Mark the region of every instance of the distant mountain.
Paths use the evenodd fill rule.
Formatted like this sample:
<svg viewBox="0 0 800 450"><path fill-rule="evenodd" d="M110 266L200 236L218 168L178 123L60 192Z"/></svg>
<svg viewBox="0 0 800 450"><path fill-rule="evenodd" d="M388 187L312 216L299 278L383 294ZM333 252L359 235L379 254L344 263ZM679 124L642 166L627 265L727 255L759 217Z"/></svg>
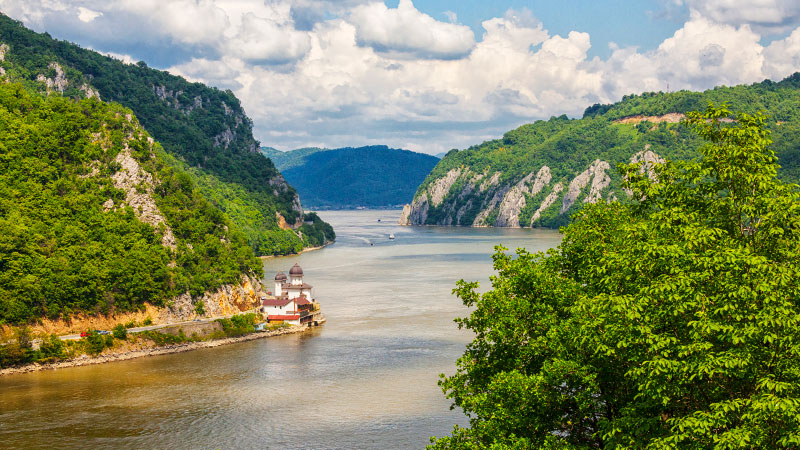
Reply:
<svg viewBox="0 0 800 450"><path fill-rule="evenodd" d="M525 125L508 132L503 137L464 150L448 152L419 187L412 203L405 208L400 222L411 225L431 224L450 226L556 227L568 223L570 217L586 203L614 200L627 201L627 194L621 187L621 177L616 169L619 163L642 162L648 164L668 159L675 160L697 157L701 140L681 121L689 111L704 110L710 101L716 104L727 102L733 112L765 112L781 167L779 177L796 184L800 179L800 72L780 82L766 81L747 86L719 87L703 92L648 93L626 96L620 102L609 105L594 105L586 109L582 119L572 119L562 116Z"/></svg>
<svg viewBox="0 0 800 450"><path fill-rule="evenodd" d="M187 173L203 196L230 219L245 235L249 245L260 255L294 253L308 246L318 246L333 238L332 228L317 218L305 216L296 192L284 179L269 160L259 152L259 144L252 136L252 123L231 90L223 91L151 68L144 63L128 64L65 41L55 40L46 33L38 34L26 28L20 23L0 13L0 44L5 50L0 53L0 75L47 95L56 94L75 99L94 97L121 104L131 109L146 130L161 144L168 154L167 162Z"/></svg>
<svg viewBox="0 0 800 450"><path fill-rule="evenodd" d="M411 200L418 185L438 162L436 157L406 150L392 149L385 146L367 146L369 147L332 149L306 148L284 152L262 147L261 151L271 159L289 183L295 187L306 205L326 209L344 209L362 206L374 208L399 206Z"/></svg>

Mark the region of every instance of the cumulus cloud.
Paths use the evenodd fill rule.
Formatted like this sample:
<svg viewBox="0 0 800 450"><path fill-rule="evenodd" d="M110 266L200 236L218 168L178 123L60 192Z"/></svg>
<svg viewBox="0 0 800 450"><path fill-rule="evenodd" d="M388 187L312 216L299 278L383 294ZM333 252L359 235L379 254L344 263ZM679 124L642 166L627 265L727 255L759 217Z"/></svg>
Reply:
<svg viewBox="0 0 800 450"><path fill-rule="evenodd" d="M688 12L674 34L650 50L611 44L611 55L604 59L588 57L594 43L590 34L577 30L560 34L550 33L529 9L509 10L502 16L486 19L477 38L471 29L457 23L456 15L441 11L438 20L418 10L410 0L401 0L395 9L375 0L267 0L261 3L244 0L125 0L121 2L45 0L14 1L0 0L0 10L39 30L127 58L143 59L150 65L236 93L254 121L256 138L268 145L284 149L308 146L349 146L383 144L431 153L462 148L496 137L521 124L555 115L579 116L589 104L614 102L624 95L649 91L688 89L697 90L784 77L800 69L800 28L765 42L764 33L800 25L793 2L756 0L746 3L739 0L663 0Z"/></svg>
<svg viewBox="0 0 800 450"><path fill-rule="evenodd" d="M757 32L769 34L786 32L794 28L800 19L800 3L796 0L671 0L675 4L688 6L692 10L714 22L736 26L747 24Z"/></svg>
<svg viewBox="0 0 800 450"><path fill-rule="evenodd" d="M247 61L255 63L282 64L298 60L304 56L310 48L310 38L307 32L297 31L273 20L258 17L251 13L247 13L242 18L238 33L228 44L229 52L238 56Z"/></svg>
<svg viewBox="0 0 800 450"><path fill-rule="evenodd" d="M416 9L411 0L400 0L397 8L389 8L382 2L375 2L354 8L349 15L349 19L356 27L358 44L369 46L380 52L391 54L405 54L422 58L445 59L463 58L473 47L475 43L473 31L466 26L438 21Z"/></svg>

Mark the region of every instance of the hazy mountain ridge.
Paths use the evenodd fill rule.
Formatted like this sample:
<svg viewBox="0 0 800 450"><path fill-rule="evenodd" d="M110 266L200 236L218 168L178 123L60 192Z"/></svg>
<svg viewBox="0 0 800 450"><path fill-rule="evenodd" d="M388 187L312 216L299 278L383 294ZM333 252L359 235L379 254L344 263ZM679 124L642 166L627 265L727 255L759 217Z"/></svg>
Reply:
<svg viewBox="0 0 800 450"><path fill-rule="evenodd" d="M7 79L25 84L28 88L46 94L55 93L72 98L98 97L105 101L116 101L132 109L143 125L173 157L169 163L186 170L197 183L197 188L246 233L249 244L258 254L283 254L297 252L305 246L320 245L334 237L328 228L304 224L304 214L296 191L288 185L272 163L258 152L259 143L252 136L252 122L245 114L237 98L229 91L222 91L150 68L143 63L131 65L64 41L53 40L47 33L39 34L24 28L20 23L0 14L0 41L5 45L0 69ZM315 239L324 236L320 243Z"/></svg>
<svg viewBox="0 0 800 450"><path fill-rule="evenodd" d="M318 208L352 208L361 206L376 208L401 206L412 196L416 188L438 161L436 157L406 150L392 149L385 146L370 146L355 148L350 147L335 149L305 148L284 152L262 147L262 152L270 157L289 182L295 186L304 202Z"/></svg>
<svg viewBox="0 0 800 450"><path fill-rule="evenodd" d="M705 109L709 102L717 103L727 102L733 111L752 113L763 111L769 116L768 125L774 140L773 148L779 156L781 178L795 182L800 179L800 75L796 73L780 82L766 81L747 86L719 87L703 92L649 93L627 96L614 105L593 105L587 109L582 119L571 120L563 116L522 126L505 134L503 138L459 151L449 151L419 187L411 204L406 206L401 221L409 225L532 227L556 227L567 223L571 214L579 210L584 203L627 199L616 166L620 163L661 161L665 159L685 159L697 156L697 150L702 143L681 121L685 112Z"/></svg>

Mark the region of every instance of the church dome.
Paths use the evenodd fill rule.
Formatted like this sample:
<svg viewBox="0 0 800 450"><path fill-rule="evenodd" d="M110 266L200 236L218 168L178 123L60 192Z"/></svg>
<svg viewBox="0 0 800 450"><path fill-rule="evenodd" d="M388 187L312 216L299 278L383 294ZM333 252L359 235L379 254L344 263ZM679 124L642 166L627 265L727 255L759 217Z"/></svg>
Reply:
<svg viewBox="0 0 800 450"><path fill-rule="evenodd" d="M297 263L289 270L289 275L297 276L301 276L303 275L303 271L301 267Z"/></svg>
<svg viewBox="0 0 800 450"><path fill-rule="evenodd" d="M285 281L287 280L287 276L282 272L279 272L275 277L275 281Z"/></svg>

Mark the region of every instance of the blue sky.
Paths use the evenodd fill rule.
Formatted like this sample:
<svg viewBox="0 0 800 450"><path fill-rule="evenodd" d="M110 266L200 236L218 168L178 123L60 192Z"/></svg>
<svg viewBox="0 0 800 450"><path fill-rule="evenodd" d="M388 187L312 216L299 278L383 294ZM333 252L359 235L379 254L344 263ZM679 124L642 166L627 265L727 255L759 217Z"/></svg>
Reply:
<svg viewBox="0 0 800 450"><path fill-rule="evenodd" d="M598 56L604 58L611 54L607 43L614 42L623 46L637 46L648 50L654 48L678 29L689 12L686 8L677 8L678 17L666 17L666 9L663 2L648 0L618 0L598 1L576 0L546 1L534 1L512 0L502 2L467 0L459 2L443 0L418 0L415 4L420 10L442 20L448 20L445 11L455 12L460 22L472 28L478 38L483 34L481 23L488 18L502 16L509 9L520 11L527 9L552 33L564 35L573 30L588 32L592 36L593 45L589 52L589 57ZM385 2L396 7L398 0Z"/></svg>
<svg viewBox="0 0 800 450"><path fill-rule="evenodd" d="M312 0L0 0L0 10L30 27L131 62L143 60L151 66L236 93L254 123L254 134L263 144L284 150L308 146L334 147L382 144L434 154L495 138L522 124L560 114L578 118L589 104L617 102L623 95L648 91L709 88L783 78L800 69L800 2L796 0L564 0L560 1Z"/></svg>

